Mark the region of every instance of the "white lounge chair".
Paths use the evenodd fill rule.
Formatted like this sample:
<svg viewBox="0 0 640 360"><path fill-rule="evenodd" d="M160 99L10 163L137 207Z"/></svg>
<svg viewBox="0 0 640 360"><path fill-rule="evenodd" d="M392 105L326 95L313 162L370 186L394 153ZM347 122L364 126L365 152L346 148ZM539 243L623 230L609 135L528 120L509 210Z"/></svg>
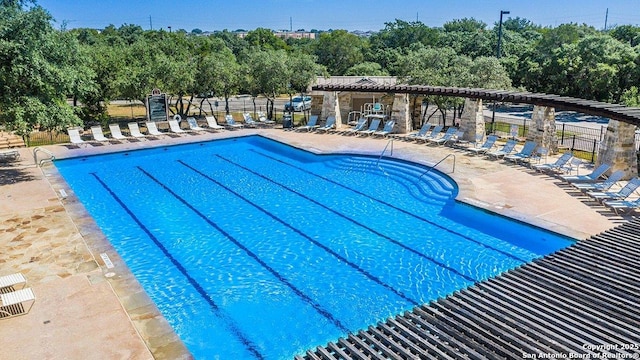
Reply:
<svg viewBox="0 0 640 360"><path fill-rule="evenodd" d="M145 124L147 128L147 132L149 135L158 136L163 136L164 134L158 130L156 123L151 121L152 122L146 122Z"/></svg>
<svg viewBox="0 0 640 360"><path fill-rule="evenodd" d="M245 127L241 124L236 123L231 114L225 115L226 127L233 130L234 129L239 129Z"/></svg>
<svg viewBox="0 0 640 360"><path fill-rule="evenodd" d="M106 142L110 140L104 136L101 126L92 126L91 128L91 132L94 139L95 140L101 142Z"/></svg>
<svg viewBox="0 0 640 360"><path fill-rule="evenodd" d="M24 288L26 284L26 280L24 276L20 273L16 273L14 274L6 275L0 277L0 289L3 289L9 287L14 287L14 288L18 285L22 285L20 289Z"/></svg>
<svg viewBox="0 0 640 360"><path fill-rule="evenodd" d="M67 131L70 138L70 142L73 144L84 144L85 142L81 137L78 129L68 129Z"/></svg>
<svg viewBox="0 0 640 360"><path fill-rule="evenodd" d="M135 138L141 138L145 137L145 135L141 133L139 128L138 123L134 122L129 122L128 125L129 131L131 136Z"/></svg>
<svg viewBox="0 0 640 360"><path fill-rule="evenodd" d="M249 113L243 113L244 125L246 127L250 127L254 128L258 126L259 124L253 119Z"/></svg>
<svg viewBox="0 0 640 360"><path fill-rule="evenodd" d="M275 125L276 122L272 120L269 120L266 115L262 112L259 112L258 115L258 121L264 124L265 125Z"/></svg>
<svg viewBox="0 0 640 360"><path fill-rule="evenodd" d="M205 129L199 126L195 118L193 117L187 117L187 123L189 127L190 130L197 131L204 131Z"/></svg>
<svg viewBox="0 0 640 360"><path fill-rule="evenodd" d="M207 127L214 130L221 130L225 129L225 127L218 124L215 117L213 116L206 116L205 118L207 122Z"/></svg>
<svg viewBox="0 0 640 360"><path fill-rule="evenodd" d="M0 294L0 319L4 319L26 314L30 311L35 301L35 296L31 288L26 288L7 293Z"/></svg>
<svg viewBox="0 0 640 360"><path fill-rule="evenodd" d="M109 128L111 133L112 138L120 140L122 140L126 139L126 136L123 135L120 128L118 124L109 124Z"/></svg>
<svg viewBox="0 0 640 360"><path fill-rule="evenodd" d="M182 130L177 120L169 120L168 122L170 131L174 133L184 133L187 131Z"/></svg>

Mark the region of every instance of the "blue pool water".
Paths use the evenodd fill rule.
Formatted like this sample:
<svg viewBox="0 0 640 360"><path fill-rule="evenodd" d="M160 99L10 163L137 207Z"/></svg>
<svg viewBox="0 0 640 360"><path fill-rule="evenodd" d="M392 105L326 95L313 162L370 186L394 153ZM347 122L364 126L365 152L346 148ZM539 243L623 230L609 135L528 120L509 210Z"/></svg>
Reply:
<svg viewBox="0 0 640 360"><path fill-rule="evenodd" d="M57 161L56 166L196 359L283 359L338 338L482 280L569 245L569 239L454 202L458 187L446 175L434 170L424 174L426 167L394 160L352 155L316 155L257 136Z"/></svg>

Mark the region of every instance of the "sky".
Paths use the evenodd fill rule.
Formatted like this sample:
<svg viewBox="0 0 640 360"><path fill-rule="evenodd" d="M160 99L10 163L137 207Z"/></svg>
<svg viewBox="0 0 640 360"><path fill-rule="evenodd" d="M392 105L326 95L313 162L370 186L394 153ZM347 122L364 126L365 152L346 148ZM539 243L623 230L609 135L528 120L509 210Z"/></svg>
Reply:
<svg viewBox="0 0 640 360"><path fill-rule="evenodd" d="M472 18L485 22L490 28L499 21L501 11L510 11L504 18L518 17L527 19L538 25L554 27L564 23L574 23L591 25L598 29L610 28L616 25L640 25L640 0L418 0L208 0L36 0L37 4L48 10L55 20L55 27L59 28L66 24L67 29L83 27L101 29L111 24L118 27L124 24L140 25L144 29L183 29L189 32L196 28L205 31L225 30L253 30L260 27L275 30L325 30L336 29L372 31L382 30L387 22L393 22L397 19L411 22L417 20L431 27L438 27L453 19Z"/></svg>

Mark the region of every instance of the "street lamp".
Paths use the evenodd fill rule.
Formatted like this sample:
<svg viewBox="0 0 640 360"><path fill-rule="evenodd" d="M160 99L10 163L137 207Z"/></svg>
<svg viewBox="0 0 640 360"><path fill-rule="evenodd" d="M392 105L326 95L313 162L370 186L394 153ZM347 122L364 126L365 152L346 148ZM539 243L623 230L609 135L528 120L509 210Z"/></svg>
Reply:
<svg viewBox="0 0 640 360"><path fill-rule="evenodd" d="M171 31L172 27L170 26L168 26L169 31L171 34L172 30Z"/></svg>
<svg viewBox="0 0 640 360"><path fill-rule="evenodd" d="M498 34L498 38L496 56L499 59L501 56L501 47L502 33L502 29L503 15L508 14L510 14L510 12L501 10L500 13L499 29ZM495 128L495 112L496 104L495 99L493 103L491 127L492 127L492 133L494 132Z"/></svg>
<svg viewBox="0 0 640 360"><path fill-rule="evenodd" d="M499 58L501 57L501 47L502 33L502 29L503 15L507 14L511 14L510 13L509 11L501 11L500 14L499 28L498 37L497 50L496 57Z"/></svg>

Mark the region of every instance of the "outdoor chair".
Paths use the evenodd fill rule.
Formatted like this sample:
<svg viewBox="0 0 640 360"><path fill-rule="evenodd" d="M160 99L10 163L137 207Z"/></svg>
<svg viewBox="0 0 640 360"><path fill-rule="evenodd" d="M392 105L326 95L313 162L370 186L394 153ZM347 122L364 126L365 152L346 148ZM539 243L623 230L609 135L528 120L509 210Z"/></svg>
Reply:
<svg viewBox="0 0 640 360"><path fill-rule="evenodd" d="M623 200L630 196L634 191L640 187L640 178L637 177L630 180L623 188L616 192L608 191L601 192L597 191L591 191L587 192L587 195L595 200L600 201L611 199L616 200Z"/></svg>
<svg viewBox="0 0 640 360"><path fill-rule="evenodd" d="M316 132L320 133L321 132L327 132L335 127L335 124L336 120L334 116L329 116L326 121L325 125L321 126L316 129Z"/></svg>
<svg viewBox="0 0 640 360"><path fill-rule="evenodd" d="M205 119L207 123L207 127L214 130L221 130L225 129L225 127L218 124L215 117L213 116L206 116Z"/></svg>
<svg viewBox="0 0 640 360"><path fill-rule="evenodd" d="M516 140L510 139L503 145L503 148L498 150L492 151L487 152L486 154L489 158L498 159L507 155L508 155L513 152L517 143Z"/></svg>
<svg viewBox="0 0 640 360"><path fill-rule="evenodd" d="M81 137L78 129L68 129L67 131L70 138L70 142L73 144L84 144L85 142Z"/></svg>
<svg viewBox="0 0 640 360"><path fill-rule="evenodd" d="M494 145L498 138L498 137L494 135L489 135L486 140L480 147L475 147L465 149L475 155L476 155L488 152Z"/></svg>
<svg viewBox="0 0 640 360"><path fill-rule="evenodd" d="M195 118L193 117L187 117L187 123L189 127L190 130L197 131L204 131L205 129L199 126Z"/></svg>
<svg viewBox="0 0 640 360"><path fill-rule="evenodd" d="M134 137L135 138L141 138L145 137L145 135L141 133L139 128L138 123L134 122L129 122L128 125L130 136Z"/></svg>
<svg viewBox="0 0 640 360"><path fill-rule="evenodd" d="M91 129L92 136L94 140L101 142L106 142L110 140L104 136L101 126L92 126Z"/></svg>
<svg viewBox="0 0 640 360"><path fill-rule="evenodd" d="M450 140L453 135L458 131L455 127L451 127L447 129L447 130L441 137L435 138L428 138L426 141L430 144L440 145L445 143Z"/></svg>
<svg viewBox="0 0 640 360"><path fill-rule="evenodd" d="M520 152L513 154L509 154L505 156L504 155L504 159L508 161L518 162L527 161L531 157L535 150L537 146L536 142L532 141L526 141L523 147Z"/></svg>
<svg viewBox="0 0 640 360"><path fill-rule="evenodd" d="M320 126L318 125L317 124L318 116L316 115L311 115L306 125L299 126L295 128L296 131L300 131L305 130L310 131L314 130Z"/></svg>
<svg viewBox="0 0 640 360"><path fill-rule="evenodd" d="M126 139L126 136L123 135L120 128L118 124L109 124L109 128L111 133L111 137L118 140L122 140Z"/></svg>
<svg viewBox="0 0 640 360"><path fill-rule="evenodd" d="M25 288L11 292L0 294L0 319L5 319L26 314L30 311L35 301L35 296L31 288Z"/></svg>
<svg viewBox="0 0 640 360"><path fill-rule="evenodd" d="M561 171L571 159L573 156L571 151L568 151L562 154L554 163L549 163L533 165L532 168L538 171Z"/></svg>
<svg viewBox="0 0 640 360"><path fill-rule="evenodd" d="M245 127L241 124L236 123L231 114L229 114L225 116L226 126L226 128L233 130L234 129L239 129Z"/></svg>
<svg viewBox="0 0 640 360"><path fill-rule="evenodd" d="M592 173L585 175L560 175L560 178L568 183L591 183L595 182L606 172L610 169L610 164L602 164L596 168Z"/></svg>
<svg viewBox="0 0 640 360"><path fill-rule="evenodd" d="M385 124L383 128L383 129L384 130L376 131L371 135L375 136L379 136L383 137L388 135L392 133L395 125L395 121L393 120L388 120Z"/></svg>

